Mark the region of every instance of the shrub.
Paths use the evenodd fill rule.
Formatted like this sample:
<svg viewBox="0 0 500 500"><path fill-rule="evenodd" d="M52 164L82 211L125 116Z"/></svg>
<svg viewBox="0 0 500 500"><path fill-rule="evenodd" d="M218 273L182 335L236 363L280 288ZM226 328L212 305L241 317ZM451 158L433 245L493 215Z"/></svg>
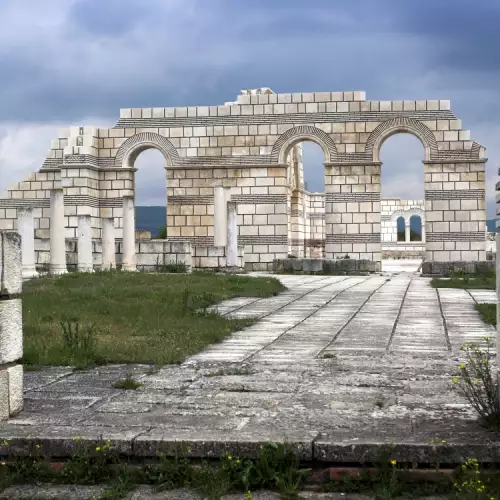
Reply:
<svg viewBox="0 0 500 500"><path fill-rule="evenodd" d="M491 429L500 430L500 402L498 382L495 375L492 371L490 362L492 358L491 349L491 342L489 337L484 337L486 344L486 349L480 349L477 344L471 343L465 344L459 348L465 352L466 362L461 364L458 376L453 378L453 382L457 385L460 392L470 403L479 415L479 421L481 425Z"/></svg>

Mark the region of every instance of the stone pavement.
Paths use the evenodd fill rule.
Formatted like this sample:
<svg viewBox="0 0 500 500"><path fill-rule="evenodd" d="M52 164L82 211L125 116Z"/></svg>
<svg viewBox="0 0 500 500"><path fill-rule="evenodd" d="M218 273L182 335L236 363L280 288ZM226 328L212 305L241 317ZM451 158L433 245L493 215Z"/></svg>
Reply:
<svg viewBox="0 0 500 500"><path fill-rule="evenodd" d="M394 457L401 461L457 463L471 456L488 460L495 458L494 440L499 437L484 431L476 424L474 411L456 393L450 382L461 359L460 345L469 341L483 342L484 335L494 338L494 327L483 323L474 307L475 301L493 301L495 292L431 288L429 279L419 277L415 272L396 272L367 276L278 276L289 289L275 298L237 298L217 305L218 311L231 317L258 316L259 322L175 366L165 366L151 373L151 367L116 365L81 371L58 367L25 374L25 411L0 427L0 440L12 436L11 448L19 453L31 442L41 442L43 450L57 456L67 455L74 445L72 437L111 439L119 452L140 457L155 456L158 451L172 453L180 441L188 444L192 456L217 457L229 453L235 456L256 456L263 441L288 441L304 460L355 462L373 459L380 444L395 444ZM142 386L136 391L113 389L112 385L132 369Z"/></svg>

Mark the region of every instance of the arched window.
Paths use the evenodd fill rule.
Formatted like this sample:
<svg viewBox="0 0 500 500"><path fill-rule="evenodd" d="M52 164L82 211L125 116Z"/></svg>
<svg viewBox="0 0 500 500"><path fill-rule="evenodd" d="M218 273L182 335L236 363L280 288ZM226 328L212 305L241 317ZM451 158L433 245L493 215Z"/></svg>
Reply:
<svg viewBox="0 0 500 500"><path fill-rule="evenodd" d="M154 148L150 148L140 153L135 160L133 165L137 170L135 174L135 194L136 216L136 230L150 231L153 238L158 237L166 238L167 205L165 159L161 152Z"/></svg>
<svg viewBox="0 0 500 500"><path fill-rule="evenodd" d="M405 240L405 220L403 216L401 216L397 218L397 239L398 243L400 241L404 242Z"/></svg>
<svg viewBox="0 0 500 500"><path fill-rule="evenodd" d="M412 215L410 218L410 241L422 241L422 220L420 216L418 215Z"/></svg>

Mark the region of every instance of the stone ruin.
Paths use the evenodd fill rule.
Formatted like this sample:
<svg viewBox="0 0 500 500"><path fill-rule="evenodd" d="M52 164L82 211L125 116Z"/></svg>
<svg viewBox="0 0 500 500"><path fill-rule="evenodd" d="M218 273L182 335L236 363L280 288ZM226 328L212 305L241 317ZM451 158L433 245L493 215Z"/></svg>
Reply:
<svg viewBox="0 0 500 500"><path fill-rule="evenodd" d="M448 100L367 101L363 91L276 94L269 88L242 91L235 101L219 106L121 109L119 121L112 128L72 127L60 131L39 171L12 186L0 200L0 230L16 231L24 210L33 211L35 266L50 265L55 273L65 262L79 267L78 242L90 234L92 241L81 268L110 264L109 251L127 268L153 269L158 262L184 262L195 267L226 267L226 239L216 239L216 220L227 221L227 206L219 205L220 215L214 214L216 187L221 187L235 214L238 266L253 271L272 270L272 261L290 256L335 259L348 255L353 260L369 260L379 271L384 246L393 247L392 219L380 197L380 148L386 139L396 133L412 133L423 143L425 154L423 161L425 200L417 205L425 214L423 222L424 241L414 247L429 261L485 261L485 149L473 140L452 111ZM139 153L156 147L165 157L167 177L167 240L136 241L134 230L134 164ZM308 193L304 188L300 141L315 141L324 151L325 193ZM108 228L113 227L113 249L103 250L110 242ZM54 248L49 242L51 236L59 241Z"/></svg>

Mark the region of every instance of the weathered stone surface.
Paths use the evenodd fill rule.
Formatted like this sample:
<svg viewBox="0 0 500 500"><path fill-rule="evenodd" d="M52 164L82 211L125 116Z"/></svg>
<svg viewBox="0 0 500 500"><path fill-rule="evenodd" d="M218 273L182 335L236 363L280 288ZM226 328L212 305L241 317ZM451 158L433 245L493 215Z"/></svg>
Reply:
<svg viewBox="0 0 500 500"><path fill-rule="evenodd" d="M17 361L22 357L23 349L23 334L22 311L22 303L21 299L13 299L9 300L0 300L0 363L7 363Z"/></svg>
<svg viewBox="0 0 500 500"><path fill-rule="evenodd" d="M456 261L448 262L428 261L424 261L421 270L423 276L436 276L449 277L452 272L463 271L470 273L484 272L488 270L494 270L496 265L495 261L484 261L474 262Z"/></svg>
<svg viewBox="0 0 500 500"><path fill-rule="evenodd" d="M21 293L22 285L22 271L21 248L21 236L17 233L0 231L0 295L13 295Z"/></svg>
<svg viewBox="0 0 500 500"><path fill-rule="evenodd" d="M113 365L79 372L63 367L25 373L25 409L7 423L0 424L0 440L12 436L11 452L26 454L30 444L41 442L43 450L62 457L73 449L72 437L81 436L90 443L100 438L112 440L118 452L152 458L160 451L171 455L184 443L193 457L256 456L262 444L271 441L288 442L304 460L355 462L380 452L380 446L395 443L398 461L413 456L423 462L456 463L469 451L485 460L497 460L495 435L478 427L473 409L456 392L451 381L464 354L458 348L466 341L484 342L485 334L493 338L494 328L484 323L475 309L475 300L493 298L495 291L477 291L477 298L466 290L431 288L430 280L403 270L384 276L279 276L288 289L278 296L269 298L238 298L219 304L216 309L229 317L259 316L261 321L177 365L163 367L152 372L148 365ZM113 389L112 384L130 372L143 384L135 391ZM446 447L433 444L436 438L447 440Z"/></svg>
<svg viewBox="0 0 500 500"><path fill-rule="evenodd" d="M106 489L105 486L58 485L42 484L37 484L35 485L19 485L11 486L0 492L0 500L9 500L24 499L28 498L32 500L97 500L101 499Z"/></svg>

